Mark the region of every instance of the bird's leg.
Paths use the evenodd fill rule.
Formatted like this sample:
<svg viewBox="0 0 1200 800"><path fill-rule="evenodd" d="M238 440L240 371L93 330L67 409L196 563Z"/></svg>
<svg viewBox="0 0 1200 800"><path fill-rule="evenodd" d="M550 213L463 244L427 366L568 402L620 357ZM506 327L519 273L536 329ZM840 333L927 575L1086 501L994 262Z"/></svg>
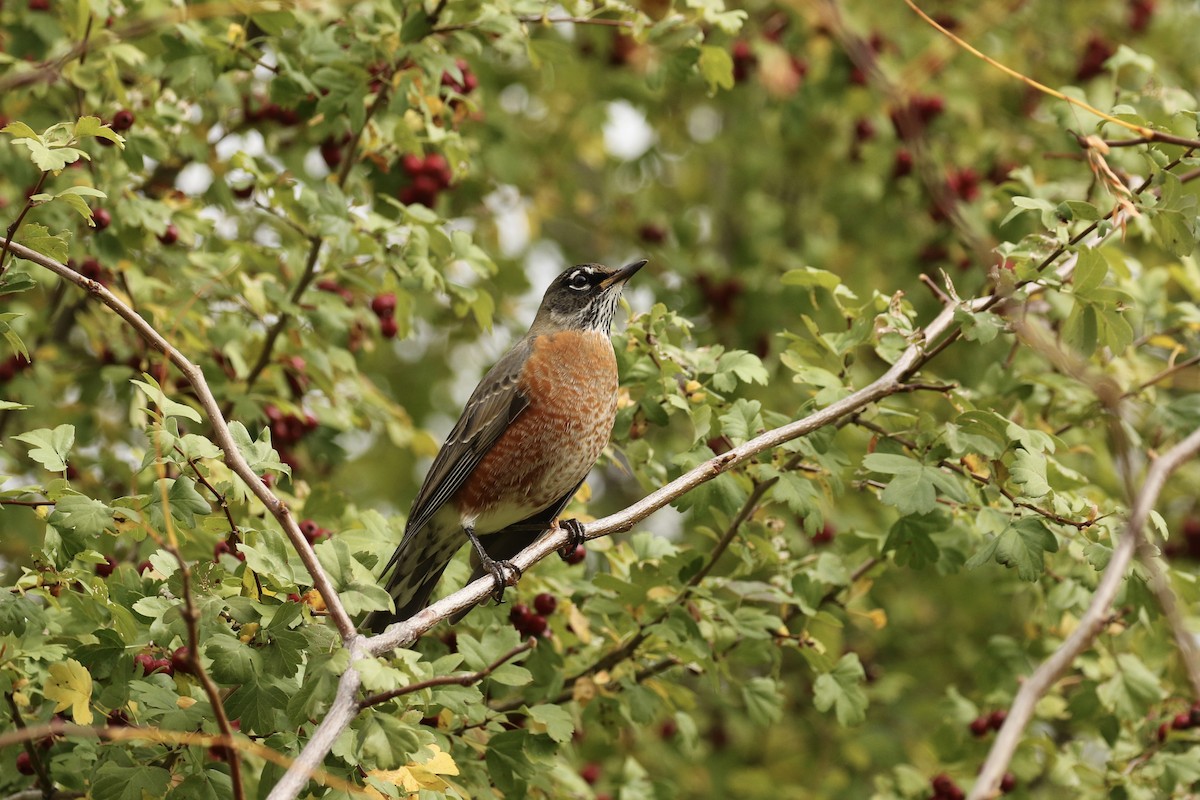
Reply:
<svg viewBox="0 0 1200 800"><path fill-rule="evenodd" d="M575 518L555 520L555 526L564 529L568 535L568 541L558 551L559 556L564 560L571 558L580 545L586 542L583 525Z"/></svg>
<svg viewBox="0 0 1200 800"><path fill-rule="evenodd" d="M494 582L493 598L499 603L503 602L504 589L510 584L508 573L510 569L513 576L511 583L515 585L522 575L521 569L508 560L495 561L487 553L476 535L472 526L464 526L463 530L472 544L479 559L481 568L492 575Z"/></svg>

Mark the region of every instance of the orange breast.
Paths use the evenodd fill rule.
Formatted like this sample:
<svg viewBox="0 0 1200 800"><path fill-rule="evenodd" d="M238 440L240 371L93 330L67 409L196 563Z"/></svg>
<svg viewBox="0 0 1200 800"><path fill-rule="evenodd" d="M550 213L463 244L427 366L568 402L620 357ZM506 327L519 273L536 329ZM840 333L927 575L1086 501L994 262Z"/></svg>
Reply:
<svg viewBox="0 0 1200 800"><path fill-rule="evenodd" d="M531 402L483 458L453 499L463 518L475 517L476 532L491 533L543 510L570 491L585 477L608 442L615 416L618 381L614 352L607 336L599 332L570 332L538 336L518 386Z"/></svg>

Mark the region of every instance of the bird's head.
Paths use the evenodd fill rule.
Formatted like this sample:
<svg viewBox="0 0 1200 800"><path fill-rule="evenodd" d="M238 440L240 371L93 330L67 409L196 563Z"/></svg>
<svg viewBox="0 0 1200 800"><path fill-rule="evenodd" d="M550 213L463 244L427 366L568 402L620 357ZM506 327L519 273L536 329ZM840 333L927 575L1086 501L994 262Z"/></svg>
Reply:
<svg viewBox="0 0 1200 800"><path fill-rule="evenodd" d="M639 260L617 269L594 263L577 265L567 269L555 278L546 291L536 316L531 332L546 333L563 330L594 330L609 333L623 286L648 261Z"/></svg>

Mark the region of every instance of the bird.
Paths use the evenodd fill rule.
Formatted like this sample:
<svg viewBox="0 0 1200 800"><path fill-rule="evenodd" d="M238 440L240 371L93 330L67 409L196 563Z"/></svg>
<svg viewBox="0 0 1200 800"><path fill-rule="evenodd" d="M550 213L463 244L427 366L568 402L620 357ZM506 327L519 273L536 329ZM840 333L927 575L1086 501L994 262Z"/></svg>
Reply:
<svg viewBox="0 0 1200 800"><path fill-rule="evenodd" d="M568 531L569 540L559 553L566 559L583 541L582 526L575 519L558 520L608 443L617 411L618 373L610 332L624 284L647 263L643 258L616 269L594 262L566 268L548 285L530 328L491 368L476 387L426 475L412 505L401 541L383 570L395 611L374 611L366 620L367 628L377 633L425 608L443 572L459 548L470 541L475 579L490 574L495 582L492 597L501 603L510 575L520 578L520 570L508 561L547 530L559 525Z"/></svg>

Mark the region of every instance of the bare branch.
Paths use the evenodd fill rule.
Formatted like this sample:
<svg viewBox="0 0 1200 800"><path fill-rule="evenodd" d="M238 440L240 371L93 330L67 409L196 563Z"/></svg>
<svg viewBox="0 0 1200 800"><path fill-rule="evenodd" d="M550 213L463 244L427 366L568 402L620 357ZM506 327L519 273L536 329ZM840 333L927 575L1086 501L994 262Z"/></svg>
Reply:
<svg viewBox="0 0 1200 800"><path fill-rule="evenodd" d="M1021 686L995 739L977 780L968 796L968 800L986 800L997 795L1000 783L1036 705L1080 653L1087 649L1105 626L1112 604L1141 541L1146 521L1170 475L1200 450L1200 429L1197 429L1152 464L1135 498L1126 523L1090 604L1076 627L1053 654L1043 662Z"/></svg>
<svg viewBox="0 0 1200 800"><path fill-rule="evenodd" d="M8 246L15 255L49 270L65 280L82 288L105 304L127 323L152 347L161 352L181 371L193 390L213 429L214 439L223 452L226 463L245 483L278 521L310 574L314 586L321 595L330 616L345 642L358 634L328 576L317 559L311 546L301 532L289 509L253 471L238 449L227 424L200 368L189 360L147 321L99 282L86 278L55 260L14 242Z"/></svg>
<svg viewBox="0 0 1200 800"><path fill-rule="evenodd" d="M439 676L364 698L358 704L360 710L412 693L439 686L452 685L469 686L481 681L502 665L519 655L532 649L537 645L537 638L530 637L524 642L505 653L482 669L472 673Z"/></svg>

